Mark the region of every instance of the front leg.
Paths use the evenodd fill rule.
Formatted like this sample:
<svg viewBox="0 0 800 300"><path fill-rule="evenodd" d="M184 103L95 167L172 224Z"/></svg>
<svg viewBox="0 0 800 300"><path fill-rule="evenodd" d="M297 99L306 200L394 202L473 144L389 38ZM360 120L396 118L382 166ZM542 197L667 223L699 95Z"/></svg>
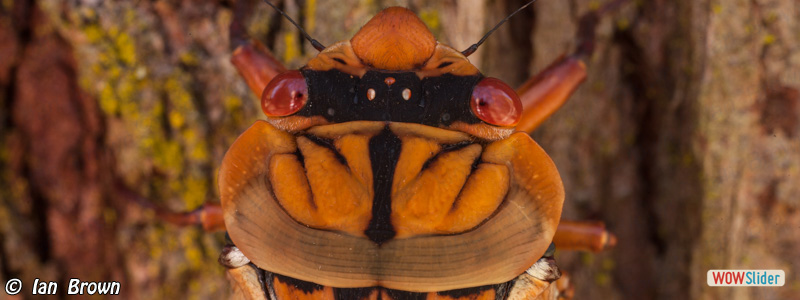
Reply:
<svg viewBox="0 0 800 300"><path fill-rule="evenodd" d="M517 127L518 131L533 132L543 122L559 109L586 78L586 65L580 58L574 56L563 57L553 63L544 70L524 83L517 91L523 106L523 112Z"/></svg>
<svg viewBox="0 0 800 300"><path fill-rule="evenodd" d="M525 82L517 91L523 106L523 112L517 127L519 131L532 132L563 105L585 79L587 74L584 60L593 54L595 39L595 30L600 17L604 14L616 8L629 0L617 0L607 4L596 10L590 12L580 18L577 36L578 46L575 52L571 55L559 58L544 70Z"/></svg>
<svg viewBox="0 0 800 300"><path fill-rule="evenodd" d="M260 98L263 91L267 84L277 75L287 70L280 61L273 56L269 50L260 43L250 38L246 32L246 30L242 23L248 16L253 7L252 1L245 0L241 0L236 2L233 21L230 27L230 37L232 54L231 61L237 69L255 95Z"/></svg>

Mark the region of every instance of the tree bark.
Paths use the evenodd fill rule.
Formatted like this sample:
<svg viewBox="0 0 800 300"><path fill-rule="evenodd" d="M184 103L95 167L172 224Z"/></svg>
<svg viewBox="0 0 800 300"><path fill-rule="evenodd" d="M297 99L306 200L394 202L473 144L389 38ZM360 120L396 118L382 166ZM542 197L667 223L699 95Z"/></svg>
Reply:
<svg viewBox="0 0 800 300"><path fill-rule="evenodd" d="M598 254L557 252L556 260L574 279L577 299L788 299L800 294L800 197L800 56L800 4L793 0L658 0L632 2L601 18L594 55L588 59L588 79L565 106L533 134L559 167L567 193L564 218L602 220L620 238L616 249ZM223 234L206 234L197 228L181 228L160 222L150 210L121 197L113 186L119 181L163 207L183 212L217 200L216 175L219 162L232 141L261 115L258 101L231 65L228 30L237 1L14 1L0 2L0 283L15 277L29 284L36 278L61 282L62 290L69 278L121 281L125 296L137 298L173 298L189 295L215 299L229 293L217 256L224 242ZM419 14L440 41L463 50L526 0L364 1L284 0L275 2L324 45L348 39L373 15L388 5L407 6ZM539 1L501 27L470 59L486 74L516 86L574 47L579 17L600 5L594 0ZM262 41L290 68L299 68L316 52L289 23L259 1L252 1L247 27L251 36ZM709 269L781 269L787 272L787 285L781 288L711 288L704 282Z"/></svg>

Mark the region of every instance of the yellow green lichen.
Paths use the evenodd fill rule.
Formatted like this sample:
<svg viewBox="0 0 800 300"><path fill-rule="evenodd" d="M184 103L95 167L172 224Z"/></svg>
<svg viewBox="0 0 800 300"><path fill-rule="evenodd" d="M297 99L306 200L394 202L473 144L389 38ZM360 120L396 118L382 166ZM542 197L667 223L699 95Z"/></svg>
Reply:
<svg viewBox="0 0 800 300"><path fill-rule="evenodd" d="M601 6L601 5L600 1L599 1L594 0L589 2L589 8L591 11L595 11L599 9Z"/></svg>
<svg viewBox="0 0 800 300"><path fill-rule="evenodd" d="M128 65L133 65L136 59L135 50L132 40L128 34L120 33L114 38L116 49L117 47L120 62L122 62Z"/></svg>
<svg viewBox="0 0 800 300"><path fill-rule="evenodd" d="M772 34L768 34L764 36L763 40L763 44L766 45L770 45L776 42L777 40L776 36Z"/></svg>
<svg viewBox="0 0 800 300"><path fill-rule="evenodd" d="M712 6L712 11L714 14L718 14L721 13L723 8L721 4L717 3L714 3Z"/></svg>
<svg viewBox="0 0 800 300"><path fill-rule="evenodd" d="M610 274L605 272L601 272L596 274L594 280L596 285L601 286L608 286L611 282L611 276Z"/></svg>
<svg viewBox="0 0 800 300"><path fill-rule="evenodd" d="M183 180L181 187L183 191L182 196L187 208L193 208L201 206L205 202L207 193L207 188L210 184L207 182L206 178L199 176L195 177L193 176L189 176Z"/></svg>
<svg viewBox="0 0 800 300"><path fill-rule="evenodd" d="M180 58L181 63L182 63L188 66L195 66L199 64L199 58L194 53L190 51L186 51L186 52L181 53Z"/></svg>
<svg viewBox="0 0 800 300"><path fill-rule="evenodd" d="M100 109L108 120L111 151L120 151L118 165L122 177L132 188L153 201L155 205L175 211L195 209L214 196L215 154L219 151L211 139L220 129L211 129L202 106L217 100L227 114L213 126L225 126L223 139L240 129L255 110L251 102L242 98L241 88L236 85L213 96L221 99L197 99L198 83L203 81L195 70L204 68L208 65L206 53L192 47L173 54L166 54L146 36L142 37L140 33L154 31L149 27L161 25L149 23L137 9L122 8L113 22L105 22L97 16L108 16L108 11L99 14L92 9L86 9L66 18L61 26L71 26L79 31L81 43L76 48L79 65L79 85L97 99ZM177 283L146 292L145 298L154 297L175 298L193 291L206 293L225 287L205 283L221 281L223 270L216 261L221 242L221 235L210 235L197 228L183 228L167 224L159 219L152 210L143 207L136 218L146 225L120 237L122 243L133 257L140 256L149 258L135 263L150 277ZM113 210L102 211L102 219L109 224L119 223L123 218ZM286 40L289 50L285 55L299 57L299 40ZM220 13L216 23L224 23L233 16L229 13ZM254 22L264 27L269 22Z"/></svg>
<svg viewBox="0 0 800 300"><path fill-rule="evenodd" d="M88 90L96 90L100 107L108 116L117 116L127 127L143 158L148 158L156 168L171 176L179 176L182 180L169 180L167 185L155 184L166 188L154 190L154 195L158 197L173 195L182 199L187 207L199 207L206 199L210 184L204 173L195 165L206 165L210 157L207 143L192 122L198 122L199 116L189 91L190 79L188 75L178 70L171 73L160 83L155 83L147 78L147 67L137 65L137 50L133 41L125 31L125 22L104 29L94 22L82 28L87 41L101 51L80 82ZM153 229L146 242L150 257L158 259L164 255L164 244L168 249L176 246L162 240L165 233L158 229ZM197 269L198 245L190 245L184 252L190 255L191 267ZM179 58L184 65L195 65L199 60L190 52L186 52ZM112 214L105 214L107 222L112 222L116 217ZM164 95L166 102L147 98ZM194 162L187 167L187 159ZM170 135L164 129L175 133ZM165 118L168 124L162 124Z"/></svg>
<svg viewBox="0 0 800 300"><path fill-rule="evenodd" d="M581 263L588 266L594 264L594 255L590 253L581 253L580 258Z"/></svg>
<svg viewBox="0 0 800 300"><path fill-rule="evenodd" d="M242 99L234 95L229 94L224 97L223 102L223 106L226 111L230 112L228 117L235 123L240 123L243 121L242 108Z"/></svg>
<svg viewBox="0 0 800 300"><path fill-rule="evenodd" d="M618 30L622 31L627 30L630 26L630 20L629 20L626 18L621 18L616 21L616 26Z"/></svg>
<svg viewBox="0 0 800 300"><path fill-rule="evenodd" d="M201 266L204 262L204 258L202 254L195 246L195 241L198 239L195 233L190 231L186 231L182 233L180 238L181 248L185 249L184 252L184 256L189 264L193 268L197 268Z"/></svg>
<svg viewBox="0 0 800 300"><path fill-rule="evenodd" d="M425 10L419 13L419 17L426 25L435 35L441 30L441 19L439 13L435 10Z"/></svg>
<svg viewBox="0 0 800 300"><path fill-rule="evenodd" d="M295 60L301 56L298 41L296 34L292 32L288 32L283 35L284 39L285 48L283 56L283 61L287 61L287 62Z"/></svg>
<svg viewBox="0 0 800 300"><path fill-rule="evenodd" d="M602 260L602 266L601 266L604 271L612 271L615 269L616 265L615 261L613 259L609 258L606 258Z"/></svg>
<svg viewBox="0 0 800 300"><path fill-rule="evenodd" d="M305 17L306 15L305 22L305 30L308 32L314 32L316 11L317 6L316 4L316 0L307 0L305 4L304 11Z"/></svg>

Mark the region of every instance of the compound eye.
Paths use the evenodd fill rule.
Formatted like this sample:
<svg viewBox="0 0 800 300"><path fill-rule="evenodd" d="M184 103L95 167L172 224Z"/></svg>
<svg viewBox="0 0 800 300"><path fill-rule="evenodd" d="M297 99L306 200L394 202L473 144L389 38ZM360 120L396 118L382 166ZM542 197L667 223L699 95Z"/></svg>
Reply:
<svg viewBox="0 0 800 300"><path fill-rule="evenodd" d="M262 110L267 117L281 117L290 115L296 113L304 107L308 99L307 85L305 79L300 71L294 70L279 74L267 85L261 97L261 102Z"/></svg>
<svg viewBox="0 0 800 300"><path fill-rule="evenodd" d="M473 90L470 102L470 107L474 115L483 121L492 125L501 126L513 126L518 123L522 112L522 105L520 100L515 91L501 80L494 78L484 78L477 84Z"/></svg>

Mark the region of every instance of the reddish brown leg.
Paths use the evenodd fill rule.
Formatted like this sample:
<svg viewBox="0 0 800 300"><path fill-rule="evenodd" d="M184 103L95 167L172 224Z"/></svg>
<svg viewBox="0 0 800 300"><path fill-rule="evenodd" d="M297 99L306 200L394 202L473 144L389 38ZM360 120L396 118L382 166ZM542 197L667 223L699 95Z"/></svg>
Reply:
<svg viewBox="0 0 800 300"><path fill-rule="evenodd" d="M153 202L141 195L130 189L121 182L115 182L115 188L117 195L129 202L134 202L142 206L153 210L158 218L172 224L180 226L191 226L200 225L206 231L212 232L225 230L225 226L221 208L219 204L207 203L199 208L189 212L173 212L157 206Z"/></svg>
<svg viewBox="0 0 800 300"><path fill-rule="evenodd" d="M578 48L574 53L568 56L559 58L544 70L524 83L517 91L523 105L523 112L517 129L521 131L532 132L543 122L563 105L569 97L586 78L586 66L583 60L591 55L594 49L595 29L600 17L606 12L615 8L628 0L616 0L605 5L599 9L591 12L580 18L578 34Z"/></svg>
<svg viewBox="0 0 800 300"><path fill-rule="evenodd" d="M231 60L252 91L259 97L268 83L277 75L287 70L286 69L265 47L256 41L250 41L234 49Z"/></svg>
<svg viewBox="0 0 800 300"><path fill-rule="evenodd" d="M571 250L599 252L612 247L616 245L616 237L605 229L605 225L601 222L592 222L568 221L562 220L559 225L553 240L558 250Z"/></svg>
<svg viewBox="0 0 800 300"><path fill-rule="evenodd" d="M521 131L532 132L551 115L562 106L578 86L583 82L586 77L586 67L583 61L573 55L568 57L562 57L540 73L523 84L517 91L523 104L523 112L520 121L516 128Z"/></svg>
<svg viewBox="0 0 800 300"><path fill-rule="evenodd" d="M233 50L231 61L257 97L260 97L267 84L277 75L286 71L286 68L272 55L270 51L259 42L249 38L241 21L247 18L248 12L252 10L252 5L251 1L243 0L237 1L233 22L232 22L230 29L231 49Z"/></svg>

